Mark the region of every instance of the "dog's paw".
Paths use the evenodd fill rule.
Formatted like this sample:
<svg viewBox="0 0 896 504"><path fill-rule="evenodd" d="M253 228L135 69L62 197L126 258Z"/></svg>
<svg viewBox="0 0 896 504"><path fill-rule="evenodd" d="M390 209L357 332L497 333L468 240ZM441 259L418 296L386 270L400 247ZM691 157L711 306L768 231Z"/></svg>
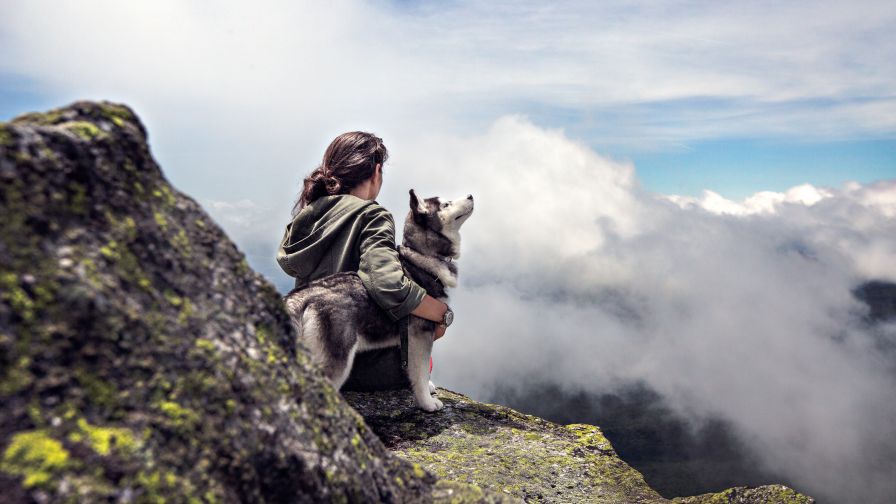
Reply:
<svg viewBox="0 0 896 504"><path fill-rule="evenodd" d="M430 397L428 401L423 401L418 403L419 407L424 410L428 412L433 412L441 410L444 406L440 400Z"/></svg>
<svg viewBox="0 0 896 504"><path fill-rule="evenodd" d="M429 391L431 395L435 395L436 393L436 387L431 380L430 382L429 380L428 385Z"/></svg>

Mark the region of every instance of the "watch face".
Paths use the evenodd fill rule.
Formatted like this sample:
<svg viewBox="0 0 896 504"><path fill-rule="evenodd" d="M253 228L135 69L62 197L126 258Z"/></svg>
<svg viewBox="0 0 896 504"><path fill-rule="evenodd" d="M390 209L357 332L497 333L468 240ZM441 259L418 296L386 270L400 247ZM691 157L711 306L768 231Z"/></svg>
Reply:
<svg viewBox="0 0 896 504"><path fill-rule="evenodd" d="M453 312L449 309L445 314L444 321L445 319L445 325L448 326L453 322L453 318L454 316Z"/></svg>

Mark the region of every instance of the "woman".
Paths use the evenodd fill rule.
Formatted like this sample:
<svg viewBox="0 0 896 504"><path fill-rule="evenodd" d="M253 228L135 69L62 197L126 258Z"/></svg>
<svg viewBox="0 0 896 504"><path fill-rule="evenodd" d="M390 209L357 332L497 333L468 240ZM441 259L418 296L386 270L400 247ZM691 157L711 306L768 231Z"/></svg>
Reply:
<svg viewBox="0 0 896 504"><path fill-rule="evenodd" d="M396 321L410 314L438 323L434 338L439 339L445 333L444 318L449 306L426 294L420 286L404 275L395 246L395 227L392 215L375 201L382 184L382 167L389 155L380 138L366 132L348 132L335 138L326 150L322 163L304 181L303 189L293 209L293 219L287 226L277 256L277 262L286 273L296 278L295 286L299 288L314 280L342 271L356 271L374 302ZM410 386L400 364L400 349L394 347L357 353L351 373L342 389L371 390L402 388Z"/></svg>

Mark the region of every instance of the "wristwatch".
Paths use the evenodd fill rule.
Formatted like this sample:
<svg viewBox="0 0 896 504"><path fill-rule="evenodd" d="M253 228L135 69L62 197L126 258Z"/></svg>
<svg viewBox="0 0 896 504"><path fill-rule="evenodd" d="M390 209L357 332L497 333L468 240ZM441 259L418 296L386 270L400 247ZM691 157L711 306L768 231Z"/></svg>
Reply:
<svg viewBox="0 0 896 504"><path fill-rule="evenodd" d="M442 318L441 322L439 322L439 325L446 328L452 324L454 316L453 312L450 307L448 307Z"/></svg>

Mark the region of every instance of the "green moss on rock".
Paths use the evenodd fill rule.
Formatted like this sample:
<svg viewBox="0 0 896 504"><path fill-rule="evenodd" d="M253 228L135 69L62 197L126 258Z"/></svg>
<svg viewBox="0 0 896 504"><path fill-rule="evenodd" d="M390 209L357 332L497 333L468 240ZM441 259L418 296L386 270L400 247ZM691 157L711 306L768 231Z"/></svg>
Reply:
<svg viewBox="0 0 896 504"><path fill-rule="evenodd" d="M86 121L72 121L61 124L63 128L73 133L83 140L90 141L105 134L101 131L98 127L91 123Z"/></svg>
<svg viewBox="0 0 896 504"><path fill-rule="evenodd" d="M641 474L620 459L599 427L585 424L559 425L500 406L479 403L461 394L440 388L437 394L446 407L435 415L418 410L409 391L365 393L347 392L345 397L362 415L380 439L397 454L439 477L442 482L450 482L493 491L530 502L660 503L669 502L648 486ZM740 504L807 504L813 500L778 484L774 493L771 486L754 489L734 488L724 495L746 496L746 500L730 501ZM730 502L726 500L680 500L689 503Z"/></svg>
<svg viewBox="0 0 896 504"><path fill-rule="evenodd" d="M12 365L6 368L6 372L4 376L0 377L0 394L5 395L11 395L23 389L32 383L33 377L29 370L29 366L31 362L30 356L22 356Z"/></svg>
<svg viewBox="0 0 896 504"><path fill-rule="evenodd" d="M117 390L112 383L101 379L95 375L81 368L74 370L73 374L82 388L90 402L95 405L107 408L114 408L117 402Z"/></svg>
<svg viewBox="0 0 896 504"><path fill-rule="evenodd" d="M155 212L153 215L155 223L163 230L166 230L168 225L167 219L163 213L159 212Z"/></svg>
<svg viewBox="0 0 896 504"><path fill-rule="evenodd" d="M5 123L0 122L0 147L6 147L14 145L15 141L13 137L11 132L8 127Z"/></svg>
<svg viewBox="0 0 896 504"><path fill-rule="evenodd" d="M120 105L107 102L99 103L99 107L103 115L112 121L116 126L121 127L126 123L130 122L134 122L136 118L133 114L127 107Z"/></svg>
<svg viewBox="0 0 896 504"><path fill-rule="evenodd" d="M347 393L346 397L362 414L381 439L399 455L420 465L442 479L494 490L524 500L538 502L667 502L648 486L639 473L620 460L596 426L576 425L565 427L500 406L477 403L462 395L439 388L439 396L446 408L434 415L419 412L408 392L367 394Z"/></svg>
<svg viewBox="0 0 896 504"><path fill-rule="evenodd" d="M767 485L758 487L734 487L721 492L704 494L696 496L674 498L673 502L677 504L797 504L811 504L815 502L812 498L804 495L784 485Z"/></svg>
<svg viewBox="0 0 896 504"><path fill-rule="evenodd" d="M175 250L177 250L182 256L188 257L192 252L190 240L185 230L183 229L179 229L175 236L171 239L171 243Z"/></svg>
<svg viewBox="0 0 896 504"><path fill-rule="evenodd" d="M196 412L173 401L161 401L158 405L159 410L178 427L187 427L192 428L199 422L200 418Z"/></svg>
<svg viewBox="0 0 896 504"><path fill-rule="evenodd" d="M34 430L14 434L9 445L4 452L0 470L9 474L22 477L23 485L27 488L46 484L57 473L68 465L70 457L68 452L59 441L53 438L44 430Z"/></svg>
<svg viewBox="0 0 896 504"><path fill-rule="evenodd" d="M52 126L64 121L63 114L61 109L57 109L46 112L35 112L24 114L15 118L10 122L13 124L31 124L41 126Z"/></svg>
<svg viewBox="0 0 896 504"><path fill-rule="evenodd" d="M76 442L86 442L97 453L104 456L109 454L113 448L124 453L133 453L139 446L139 442L136 436L130 429L118 427L102 427L90 425L85 419L81 418L77 423L78 431L74 432L69 435L69 439Z"/></svg>
<svg viewBox="0 0 896 504"><path fill-rule="evenodd" d="M0 276L0 299L8 303L14 313L27 323L34 321L35 314L34 312L35 304L31 297L22 287L19 282L18 276L14 273L2 273Z"/></svg>

